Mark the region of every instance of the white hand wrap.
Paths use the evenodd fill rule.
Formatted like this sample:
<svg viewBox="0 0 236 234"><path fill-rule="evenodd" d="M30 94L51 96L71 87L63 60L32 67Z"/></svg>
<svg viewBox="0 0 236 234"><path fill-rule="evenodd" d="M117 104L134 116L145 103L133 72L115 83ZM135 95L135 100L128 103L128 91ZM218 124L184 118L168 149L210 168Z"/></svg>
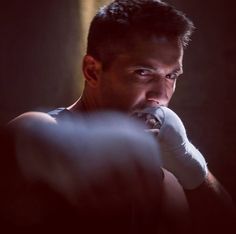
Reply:
<svg viewBox="0 0 236 234"><path fill-rule="evenodd" d="M165 168L174 174L181 184L185 189L194 189L198 187L204 180L206 176L208 171L205 159L202 155L189 141L187 137L185 128L181 120L173 111L166 107L160 107L156 108L147 108L142 112L152 114L160 121L161 127L159 133L157 137L162 153L162 157L164 168Z"/></svg>

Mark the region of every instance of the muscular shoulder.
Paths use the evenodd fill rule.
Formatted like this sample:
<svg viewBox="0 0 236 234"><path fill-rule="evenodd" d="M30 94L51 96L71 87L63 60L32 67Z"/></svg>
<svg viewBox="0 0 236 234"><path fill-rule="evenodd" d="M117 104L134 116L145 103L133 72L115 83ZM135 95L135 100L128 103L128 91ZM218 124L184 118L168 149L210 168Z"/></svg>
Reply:
<svg viewBox="0 0 236 234"><path fill-rule="evenodd" d="M49 123L54 124L56 123L55 119L48 114L47 113L39 112L27 112L23 114L10 121L8 124L9 127L25 126L28 126L39 123Z"/></svg>
<svg viewBox="0 0 236 234"><path fill-rule="evenodd" d="M27 112L23 114L10 121L7 126L8 130L13 133L21 133L27 132L29 133L34 129L42 127L42 126L53 125L57 123L55 119L49 115L45 113L41 112Z"/></svg>

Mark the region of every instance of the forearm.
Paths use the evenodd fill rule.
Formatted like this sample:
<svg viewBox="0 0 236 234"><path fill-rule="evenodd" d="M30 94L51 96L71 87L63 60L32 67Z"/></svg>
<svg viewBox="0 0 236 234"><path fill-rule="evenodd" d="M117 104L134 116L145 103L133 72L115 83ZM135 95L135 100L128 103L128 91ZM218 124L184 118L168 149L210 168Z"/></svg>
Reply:
<svg viewBox="0 0 236 234"><path fill-rule="evenodd" d="M149 114L156 122L160 123L160 128L151 129L151 131L157 139L157 142L160 149L163 167L173 174L181 185L185 192L193 222L195 226L194 230L198 229L195 233L203 233L201 232L211 233L215 230L217 234L219 230L224 231L231 226L235 215L234 206L229 194L225 190L209 171L204 157L201 153L188 139L185 128L180 118L171 110L166 107L161 107L157 108L148 108L142 111L142 114L146 115L146 124ZM156 133L152 131L156 129Z"/></svg>
<svg viewBox="0 0 236 234"><path fill-rule="evenodd" d="M228 233L226 230L230 231L234 227L235 215L235 207L233 202L229 194L223 187L215 177L209 172L204 182L197 188L193 190L184 190L189 204L190 210L194 224L195 228L197 228L197 234L200 229L206 233L214 233L212 232L220 233L220 231L224 231L224 233Z"/></svg>

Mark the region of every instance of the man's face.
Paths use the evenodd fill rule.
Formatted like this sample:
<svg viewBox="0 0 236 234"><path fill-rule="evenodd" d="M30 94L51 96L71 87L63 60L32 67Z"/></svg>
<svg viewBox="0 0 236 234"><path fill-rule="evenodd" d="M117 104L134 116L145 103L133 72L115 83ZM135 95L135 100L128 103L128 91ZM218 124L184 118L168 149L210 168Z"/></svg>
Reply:
<svg viewBox="0 0 236 234"><path fill-rule="evenodd" d="M107 70L101 72L100 76L99 89L100 102L102 109L111 109L129 112L147 107L156 107L162 105L167 106L174 92L177 78L183 71L182 70L183 49L178 39L168 39L164 37L154 37L147 40L139 39L134 40L132 46L125 52L118 55Z"/></svg>

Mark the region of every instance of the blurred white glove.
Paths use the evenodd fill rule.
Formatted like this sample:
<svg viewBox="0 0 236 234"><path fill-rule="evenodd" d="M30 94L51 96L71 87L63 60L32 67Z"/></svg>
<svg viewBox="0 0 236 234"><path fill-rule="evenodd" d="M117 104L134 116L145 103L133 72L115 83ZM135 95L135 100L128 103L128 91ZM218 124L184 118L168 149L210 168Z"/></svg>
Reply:
<svg viewBox="0 0 236 234"><path fill-rule="evenodd" d="M150 129L151 132L157 132L157 138L160 145L161 150L161 154L164 168L165 168L175 175L184 189L195 189L204 181L208 171L205 159L202 155L189 141L187 137L185 128L181 120L173 111L166 107L161 106L157 108L147 108L140 112L148 115L150 120L150 116L154 116L159 124L155 124L157 127L157 129ZM158 129L158 125L160 125L160 129Z"/></svg>
<svg viewBox="0 0 236 234"><path fill-rule="evenodd" d="M27 127L23 127L23 129L17 137L18 149L17 155L19 164L23 172L30 180L35 181L39 180L44 182L67 197L72 203L76 203L84 213L82 215L95 216L105 216L110 217L122 214L132 215L132 211L143 215L150 212L158 212L157 208L154 209L158 203L161 195L162 173L160 161L160 157L155 157L160 154L155 139L143 133L143 128L137 123L122 115L115 113L105 113L88 116L80 116L74 119L64 119L57 123L46 123L41 120L36 121L32 120L25 120ZM128 211L122 211L128 209Z"/></svg>

